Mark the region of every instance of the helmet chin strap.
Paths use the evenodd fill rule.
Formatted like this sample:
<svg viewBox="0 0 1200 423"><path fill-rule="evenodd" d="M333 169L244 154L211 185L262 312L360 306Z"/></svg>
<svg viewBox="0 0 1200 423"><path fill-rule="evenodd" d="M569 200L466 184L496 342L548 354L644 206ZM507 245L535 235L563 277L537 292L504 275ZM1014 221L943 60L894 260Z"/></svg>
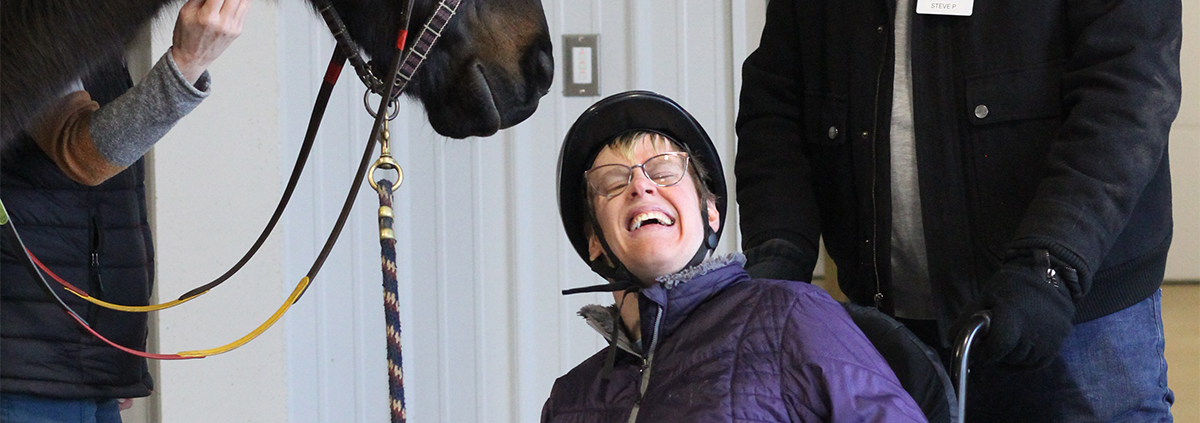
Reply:
<svg viewBox="0 0 1200 423"><path fill-rule="evenodd" d="M704 240L691 260L685 267L686 268L698 265L703 262L710 251L715 250L719 240L719 238L713 229L707 223L709 219L706 206L701 205L701 214L703 225L705 232Z"/></svg>
<svg viewBox="0 0 1200 423"><path fill-rule="evenodd" d="M565 295L588 292L609 292L624 291L626 296L643 288L649 286L630 273L611 250L593 216L589 223L593 225L593 231L603 249L604 254L589 262L589 268L609 281L609 283L565 290L561 291ZM615 361L617 346L618 332L623 325L623 320L619 311L613 311L614 322L609 337L609 346L606 353L605 364L601 372L601 379L607 382L610 378ZM705 237L694 256L685 268L694 266L703 262L708 252L716 248L719 238L711 226L705 224ZM708 223L707 207L701 207L702 222ZM606 263L605 257L609 258Z"/></svg>
<svg viewBox="0 0 1200 423"><path fill-rule="evenodd" d="M563 290L561 294L566 295L589 292L609 292L637 290L648 285L627 270L610 248L601 230L594 223L594 218L588 222L593 225L593 233L598 239L604 253L589 262L591 270L606 279L610 283Z"/></svg>

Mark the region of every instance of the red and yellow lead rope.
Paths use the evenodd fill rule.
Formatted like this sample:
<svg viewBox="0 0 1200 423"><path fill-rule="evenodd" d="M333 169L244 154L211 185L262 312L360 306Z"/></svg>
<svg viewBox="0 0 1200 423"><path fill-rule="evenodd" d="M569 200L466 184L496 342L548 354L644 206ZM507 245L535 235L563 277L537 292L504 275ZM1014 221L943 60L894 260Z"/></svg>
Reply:
<svg viewBox="0 0 1200 423"><path fill-rule="evenodd" d="M285 302L265 321L249 333L234 341L220 347L198 350L184 351L173 354L162 354L148 353L131 349L115 343L101 335L91 328L89 324L76 313L68 308L68 314L95 336L110 345L128 353L147 358L167 360L199 358L225 353L231 351L248 343L259 336L276 323L298 299L310 284L310 280L306 275L296 286ZM48 269L25 248L26 256L46 273L59 282L70 292L94 303L104 302L88 295L60 278ZM135 306L128 306L112 305L114 309L125 311L141 311ZM188 300L175 300L180 303ZM63 302L63 307L67 307Z"/></svg>
<svg viewBox="0 0 1200 423"><path fill-rule="evenodd" d="M185 351L173 354L158 354L139 351L117 344L101 335L91 328L90 324L71 309L46 280L44 275L49 275L67 291L85 300L102 307L125 312L144 312L164 310L189 301L207 292L233 275L253 254L270 233L287 203L298 179L315 137L319 122L346 57L336 51L331 60L317 100L314 106L313 117L291 178L274 215L255 244L239 263L218 279L186 293L178 299L159 304L136 306L115 304L94 297L55 274L25 247L1 200L0 203L0 224L6 234L10 235L25 253L27 260L23 263L29 266L28 270L38 278L49 295L53 297L63 310L81 325L84 329L110 346L140 357L163 360L193 359L225 353L244 345L259 336L276 323L307 289L319 268L318 264L301 280L288 298L273 315L251 332L235 341L220 347L201 350ZM355 181L354 186L361 185L361 176ZM365 166L359 171L364 174ZM330 237L336 239L336 233ZM327 244L326 249L332 248Z"/></svg>
<svg viewBox="0 0 1200 423"><path fill-rule="evenodd" d="M156 311L172 307L184 303L200 296L209 291L203 291L195 295L185 298L173 300L165 303L143 306L134 306L115 304L93 297L79 288L68 282L60 277L45 265L26 248L25 252L28 258L42 271L60 284L69 292L91 303L110 309L127 312L145 312Z"/></svg>
<svg viewBox="0 0 1200 423"><path fill-rule="evenodd" d="M146 358L164 360L196 359L229 352L255 339L276 323L297 300L310 284L310 279L307 275L299 282L284 303L268 319L246 335L228 344L214 348L179 352L174 354L161 354L138 351L113 342L97 332L81 317L65 303L42 274L47 274L64 286L66 290L94 303L103 301L90 296L52 272L33 255L23 243L15 226L10 220L2 201L0 201L0 223L5 233L13 238L20 249L24 251L31 271L38 277L45 290L51 294L63 310L90 333L107 344L130 354ZM130 311L139 311L137 306L123 306L107 303ZM195 297L177 301L181 303Z"/></svg>

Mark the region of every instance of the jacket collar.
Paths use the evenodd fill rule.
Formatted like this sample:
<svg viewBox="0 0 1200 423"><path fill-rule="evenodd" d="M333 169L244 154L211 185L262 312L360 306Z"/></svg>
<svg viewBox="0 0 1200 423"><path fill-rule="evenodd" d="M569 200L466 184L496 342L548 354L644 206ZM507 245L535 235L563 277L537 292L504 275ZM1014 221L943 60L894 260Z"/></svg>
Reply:
<svg viewBox="0 0 1200 423"><path fill-rule="evenodd" d="M658 277L655 284L640 291L642 331L644 339L653 332L652 326L658 312L664 313L659 330L662 337L669 336L682 321L698 306L710 297L732 283L749 278L744 269L745 257L740 253L732 253L712 258L698 265L687 268L675 273ZM578 314L586 320L588 324L610 341L613 326L616 322L616 304L608 307L589 305L582 308ZM623 350L641 356L641 348L629 339L624 331L618 331L617 345Z"/></svg>
<svg viewBox="0 0 1200 423"><path fill-rule="evenodd" d="M612 342L611 336L619 314L616 304L606 307L594 304L583 306L578 312L578 315L584 318L588 325L598 332L604 337L606 341ZM630 339L625 330L616 330L617 338L616 343L618 347L625 351L635 355L641 356L640 347L636 342Z"/></svg>
<svg viewBox="0 0 1200 423"><path fill-rule="evenodd" d="M680 285L720 269L736 263L740 266L744 266L746 260L743 254L735 252L722 256L712 258L698 265L683 269L678 272L657 277L655 281L666 290L670 290Z"/></svg>

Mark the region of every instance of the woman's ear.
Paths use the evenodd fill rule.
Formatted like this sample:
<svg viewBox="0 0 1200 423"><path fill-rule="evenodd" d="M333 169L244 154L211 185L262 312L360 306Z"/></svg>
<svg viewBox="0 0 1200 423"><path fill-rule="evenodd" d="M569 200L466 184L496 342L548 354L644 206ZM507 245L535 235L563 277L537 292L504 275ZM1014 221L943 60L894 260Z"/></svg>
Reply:
<svg viewBox="0 0 1200 423"><path fill-rule="evenodd" d="M720 215L718 211L714 200L706 200L708 222L714 233L720 230Z"/></svg>
<svg viewBox="0 0 1200 423"><path fill-rule="evenodd" d="M594 261L604 253L603 248L600 243L597 237L593 234L589 234L588 239L589 261Z"/></svg>

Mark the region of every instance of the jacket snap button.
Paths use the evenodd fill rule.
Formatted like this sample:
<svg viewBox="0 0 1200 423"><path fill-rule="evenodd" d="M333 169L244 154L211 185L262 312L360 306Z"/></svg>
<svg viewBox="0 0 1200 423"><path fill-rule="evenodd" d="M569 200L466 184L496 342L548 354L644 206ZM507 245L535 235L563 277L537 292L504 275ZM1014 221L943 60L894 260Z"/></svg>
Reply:
<svg viewBox="0 0 1200 423"><path fill-rule="evenodd" d="M974 114L977 118L982 119L987 117L989 113L987 106L983 104L976 106L974 110Z"/></svg>
<svg viewBox="0 0 1200 423"><path fill-rule="evenodd" d="M830 126L827 132L828 138L832 140L837 138L839 134L839 130L834 126Z"/></svg>

